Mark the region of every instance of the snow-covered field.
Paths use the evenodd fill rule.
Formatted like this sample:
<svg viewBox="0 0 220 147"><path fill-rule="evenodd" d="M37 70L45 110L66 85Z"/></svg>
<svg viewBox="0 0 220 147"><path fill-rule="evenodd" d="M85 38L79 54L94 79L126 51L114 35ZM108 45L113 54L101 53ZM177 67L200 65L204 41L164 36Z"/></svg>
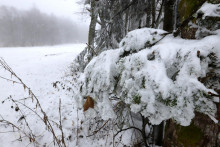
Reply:
<svg viewBox="0 0 220 147"><path fill-rule="evenodd" d="M47 47L35 47L13 48L0 48L0 55L14 71L23 81L35 94L38 98L43 108L51 119L56 120L54 121L59 122L59 115L58 111L59 103L59 99L63 100L62 101L62 114L64 119L63 124L65 126L64 130L67 135L71 135L75 130L71 130L71 126L77 124L73 121L76 117L76 113L73 109L73 100L66 95L64 91L59 91L54 88L52 83L61 80L67 70L69 65L80 52L84 49L85 45L83 44L74 44L72 45L67 45ZM15 111L15 104L9 100L5 100L10 95L16 100L24 98L28 96L27 92L24 92L24 88L18 84L14 84L11 82L4 79L0 78L0 115L5 119L11 122L19 125L26 129L24 120L18 121L21 116L22 115ZM27 138L23 138L22 134L13 132L6 132L14 130L11 127L7 128L4 125L0 124L0 147L18 147L27 146L29 143ZM34 134L39 135L38 140L41 143L48 143L45 145L49 145L53 146L51 135L45 131L45 127L43 123L39 121L39 119L28 111L25 107L22 112L27 115L26 119L30 122L31 128ZM1 67L0 68L0 76L8 79L12 79L11 78L10 74ZM26 105L33 105L31 101L27 101ZM56 133L60 130L55 130ZM43 147L43 144L38 145ZM73 145L68 144L69 147ZM32 146L33 144L28 145ZM68 117L64 115L68 115Z"/></svg>

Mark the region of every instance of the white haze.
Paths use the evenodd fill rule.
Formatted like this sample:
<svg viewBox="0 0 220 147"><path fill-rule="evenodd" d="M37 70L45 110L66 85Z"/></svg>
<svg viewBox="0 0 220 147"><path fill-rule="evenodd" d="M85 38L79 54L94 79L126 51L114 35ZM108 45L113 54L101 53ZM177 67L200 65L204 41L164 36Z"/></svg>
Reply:
<svg viewBox="0 0 220 147"><path fill-rule="evenodd" d="M83 7L83 5L76 4L78 3L76 2L80 0L0 0L0 6L14 7L15 8L19 10L29 10L35 7L38 9L42 12L50 15L52 14L59 17L71 20L72 21L76 24L78 29L80 30L83 37L84 37L83 40L87 41L88 28L89 24L89 17L85 15L82 15Z"/></svg>
<svg viewBox="0 0 220 147"><path fill-rule="evenodd" d="M63 16L68 17L74 19L76 19L80 17L77 13L78 12L82 11L81 10L80 6L76 3L78 1L74 0L0 0L0 5L12 6L18 9L26 10L31 8L34 6L35 6L41 10L43 12L50 14L52 13L58 16Z"/></svg>

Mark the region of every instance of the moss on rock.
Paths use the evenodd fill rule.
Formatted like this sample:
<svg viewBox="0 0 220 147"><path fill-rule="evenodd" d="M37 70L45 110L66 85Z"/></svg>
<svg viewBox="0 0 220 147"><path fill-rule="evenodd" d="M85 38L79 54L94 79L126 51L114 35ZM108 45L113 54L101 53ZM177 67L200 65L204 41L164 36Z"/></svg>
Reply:
<svg viewBox="0 0 220 147"><path fill-rule="evenodd" d="M189 125L191 126L183 127L178 127L180 128L178 132L178 141L180 145L181 143L184 147L188 146L193 147L199 146L199 144L203 136L203 134L200 128L197 127L193 124Z"/></svg>
<svg viewBox="0 0 220 147"><path fill-rule="evenodd" d="M180 16L180 21L183 22L183 21L191 16L193 12L195 12L201 5L202 4L206 1L204 0L181 0L179 5L179 9L178 9Z"/></svg>
<svg viewBox="0 0 220 147"><path fill-rule="evenodd" d="M209 3L216 4L220 3L220 0L208 0Z"/></svg>

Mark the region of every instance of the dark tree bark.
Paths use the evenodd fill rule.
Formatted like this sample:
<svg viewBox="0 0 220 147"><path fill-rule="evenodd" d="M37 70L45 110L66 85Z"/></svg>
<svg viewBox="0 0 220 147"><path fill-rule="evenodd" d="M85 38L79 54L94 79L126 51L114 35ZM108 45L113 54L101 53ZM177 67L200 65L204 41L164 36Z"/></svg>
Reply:
<svg viewBox="0 0 220 147"><path fill-rule="evenodd" d="M155 0L152 0L152 28L155 28L155 21L156 17L155 19L156 15L156 11Z"/></svg>
<svg viewBox="0 0 220 147"><path fill-rule="evenodd" d="M146 23L146 27L151 27L151 26L152 22L151 24L152 20L152 1L150 0L147 2L147 14Z"/></svg>
<svg viewBox="0 0 220 147"><path fill-rule="evenodd" d="M89 28L88 42L89 46L94 48L95 33L95 31L97 20L97 13L95 12L96 4L96 0L91 0L91 8L90 10L91 20Z"/></svg>
<svg viewBox="0 0 220 147"><path fill-rule="evenodd" d="M175 7L176 0L165 0L164 3L164 22L163 29L169 32L172 32L174 28L174 22L175 24L174 17L175 19L174 15L175 16L174 10L175 12L174 5ZM155 145L157 145L161 146L163 142L163 138L164 122L162 122L162 123L158 125L154 125L153 128L153 140ZM154 18L155 20L155 15Z"/></svg>
<svg viewBox="0 0 220 147"><path fill-rule="evenodd" d="M169 32L171 32L174 30L174 26L175 20L174 22L175 16L174 10L175 12L175 6L176 0L165 0L164 3L164 20L163 29Z"/></svg>
<svg viewBox="0 0 220 147"><path fill-rule="evenodd" d="M163 142L163 134L164 126L164 122L162 122L162 123L158 125L154 125L153 128L153 141L155 145L162 146Z"/></svg>

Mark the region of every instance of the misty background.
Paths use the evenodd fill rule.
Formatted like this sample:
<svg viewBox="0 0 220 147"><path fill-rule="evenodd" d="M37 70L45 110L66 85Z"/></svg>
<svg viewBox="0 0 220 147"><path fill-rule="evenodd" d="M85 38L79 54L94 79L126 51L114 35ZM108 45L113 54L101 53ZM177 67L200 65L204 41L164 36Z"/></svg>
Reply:
<svg viewBox="0 0 220 147"><path fill-rule="evenodd" d="M73 20L72 18L57 16L53 14L49 14L42 12L35 6L33 6L27 10L21 10L11 6L0 6L0 47L7 47L30 46L37 46L52 45L72 43L87 43L88 28L84 23L80 24L78 20Z"/></svg>

